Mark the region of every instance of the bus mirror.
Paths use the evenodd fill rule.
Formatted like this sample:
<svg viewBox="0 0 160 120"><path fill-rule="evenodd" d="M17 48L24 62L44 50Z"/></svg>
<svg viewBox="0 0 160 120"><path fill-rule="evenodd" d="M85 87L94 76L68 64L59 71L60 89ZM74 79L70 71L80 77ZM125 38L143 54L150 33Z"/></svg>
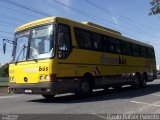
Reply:
<svg viewBox="0 0 160 120"><path fill-rule="evenodd" d="M6 43L4 38L3 41L3 51L5 55L6 49Z"/></svg>

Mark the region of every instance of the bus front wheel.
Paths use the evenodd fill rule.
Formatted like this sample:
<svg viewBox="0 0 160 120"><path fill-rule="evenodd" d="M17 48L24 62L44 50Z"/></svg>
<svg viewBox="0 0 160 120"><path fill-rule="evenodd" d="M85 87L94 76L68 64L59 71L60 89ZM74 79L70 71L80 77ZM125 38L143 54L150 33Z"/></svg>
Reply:
<svg viewBox="0 0 160 120"><path fill-rule="evenodd" d="M143 73L142 78L140 85L142 87L146 87L147 76L148 75L144 74Z"/></svg>
<svg viewBox="0 0 160 120"><path fill-rule="evenodd" d="M88 82L90 81L86 79L82 79L82 81L80 83L80 92L78 94L82 97L88 97L92 94L93 90L92 92L92 86L90 82Z"/></svg>

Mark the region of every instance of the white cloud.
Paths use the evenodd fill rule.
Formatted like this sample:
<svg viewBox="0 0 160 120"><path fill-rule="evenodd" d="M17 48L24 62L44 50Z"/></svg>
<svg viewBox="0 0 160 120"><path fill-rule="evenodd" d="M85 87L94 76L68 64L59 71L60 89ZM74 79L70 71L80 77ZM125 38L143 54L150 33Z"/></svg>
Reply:
<svg viewBox="0 0 160 120"><path fill-rule="evenodd" d="M73 0L61 0L64 2L61 2L69 6L73 3L71 1Z"/></svg>
<svg viewBox="0 0 160 120"><path fill-rule="evenodd" d="M118 17L117 17L113 15L111 17L115 24L119 24Z"/></svg>
<svg viewBox="0 0 160 120"><path fill-rule="evenodd" d="M117 16L113 14L111 14L111 17L115 24L119 24L119 21ZM111 5L109 1L109 10L113 12L114 12L112 5Z"/></svg>
<svg viewBox="0 0 160 120"><path fill-rule="evenodd" d="M64 4L68 6L72 6L72 0L55 0L58 2ZM68 11L69 9L70 8L64 7L64 9ZM52 0L48 0L50 2L54 2Z"/></svg>

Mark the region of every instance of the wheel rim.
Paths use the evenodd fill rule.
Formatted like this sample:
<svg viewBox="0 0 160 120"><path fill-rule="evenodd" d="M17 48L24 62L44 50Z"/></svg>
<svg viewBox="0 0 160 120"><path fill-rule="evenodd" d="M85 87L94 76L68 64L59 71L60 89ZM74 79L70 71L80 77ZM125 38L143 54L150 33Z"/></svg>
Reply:
<svg viewBox="0 0 160 120"><path fill-rule="evenodd" d="M90 88L89 87L89 83L87 82L82 82L81 86L81 90L86 93L88 92Z"/></svg>

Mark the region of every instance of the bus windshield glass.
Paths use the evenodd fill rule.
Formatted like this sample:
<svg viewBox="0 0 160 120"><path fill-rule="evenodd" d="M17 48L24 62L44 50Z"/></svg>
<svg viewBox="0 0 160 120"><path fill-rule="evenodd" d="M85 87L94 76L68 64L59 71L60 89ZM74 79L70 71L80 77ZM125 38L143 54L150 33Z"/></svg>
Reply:
<svg viewBox="0 0 160 120"><path fill-rule="evenodd" d="M12 50L14 50L14 58L13 56L14 61L22 61L26 60L27 53L27 49L29 38L29 31L24 31L26 32L23 32L16 34L15 38L16 36L16 41L14 46L16 47Z"/></svg>
<svg viewBox="0 0 160 120"><path fill-rule="evenodd" d="M38 59L49 58L53 56L54 47L53 32L53 25L44 25L46 26L37 27L32 29L25 32L21 32L16 35L16 42L14 54L14 61L22 61L27 60Z"/></svg>

